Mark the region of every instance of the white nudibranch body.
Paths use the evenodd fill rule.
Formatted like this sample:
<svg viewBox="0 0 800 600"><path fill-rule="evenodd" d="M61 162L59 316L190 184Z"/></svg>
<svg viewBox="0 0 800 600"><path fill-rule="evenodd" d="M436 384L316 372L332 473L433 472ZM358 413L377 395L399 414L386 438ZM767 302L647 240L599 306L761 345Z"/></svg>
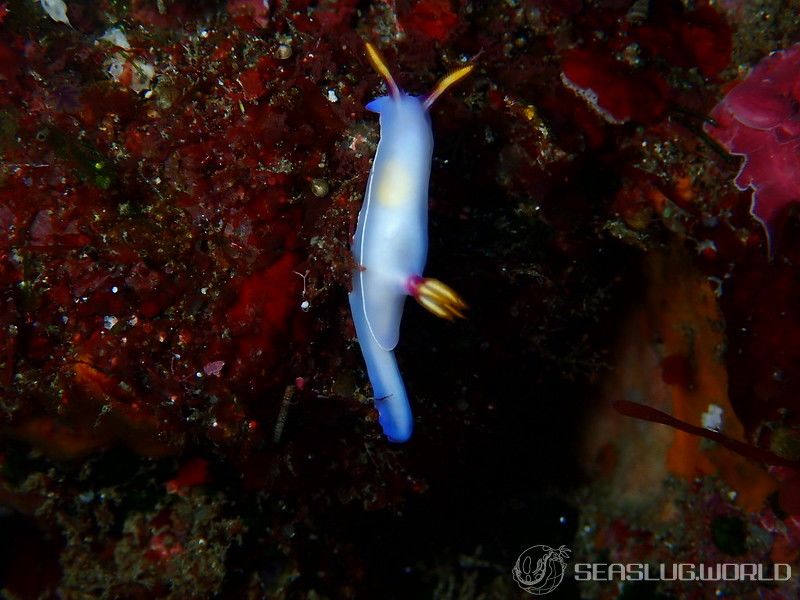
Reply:
<svg viewBox="0 0 800 600"><path fill-rule="evenodd" d="M402 95L398 100L383 96L367 105L368 109L380 113L381 136L373 163L356 231L353 249L356 261L363 268L357 274L364 316L371 335L382 349L389 351L396 347L399 337L399 328L410 275L421 276L427 257L427 228L428 192L433 142L429 115L417 97Z"/></svg>
<svg viewBox="0 0 800 600"><path fill-rule="evenodd" d="M433 313L445 318L461 317L466 306L454 292L440 282L422 277L427 255L427 211L433 140L428 108L444 89L468 73L473 67L466 67L443 79L431 95L421 98L405 94L396 85L377 52L368 44L366 49L375 67L386 79L392 94L372 100L366 109L379 113L381 135L358 220L352 249L358 268L353 274L352 290L349 297L355 327L373 389L380 424L389 441L405 442L413 431L413 419L405 386L394 355L406 296L411 295Z"/></svg>
<svg viewBox="0 0 800 600"><path fill-rule="evenodd" d="M354 273L350 302L357 333L373 388L382 428L390 441L403 442L412 434L412 417L406 391L393 351L399 339L399 329L410 275L421 275L427 257L427 210L432 141L430 119L418 98L402 95L398 100L386 96L370 103L367 108L380 113L381 137L373 163L354 239L353 252L360 269Z"/></svg>

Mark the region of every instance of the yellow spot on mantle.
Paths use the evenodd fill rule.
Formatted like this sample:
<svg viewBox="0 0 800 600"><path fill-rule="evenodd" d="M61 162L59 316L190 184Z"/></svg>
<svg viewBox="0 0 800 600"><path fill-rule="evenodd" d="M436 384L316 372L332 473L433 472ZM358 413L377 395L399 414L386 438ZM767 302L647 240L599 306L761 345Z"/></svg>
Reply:
<svg viewBox="0 0 800 600"><path fill-rule="evenodd" d="M376 193L378 202L386 206L396 206L404 202L408 197L411 192L412 186L408 172L398 161L388 161L375 175L377 179Z"/></svg>

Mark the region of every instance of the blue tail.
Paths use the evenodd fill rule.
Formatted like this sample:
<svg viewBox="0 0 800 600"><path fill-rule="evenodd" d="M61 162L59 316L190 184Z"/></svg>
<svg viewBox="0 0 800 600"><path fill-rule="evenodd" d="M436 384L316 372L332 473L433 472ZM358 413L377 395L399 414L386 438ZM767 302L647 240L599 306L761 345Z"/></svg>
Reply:
<svg viewBox="0 0 800 600"><path fill-rule="evenodd" d="M369 330L362 305L362 296L358 287L358 277L353 277L353 290L349 296L352 314L359 343L366 363L368 375L373 388L376 406L379 414L379 421L384 433L390 441L400 443L407 441L411 436L413 429L413 418L405 388L393 350L387 351L380 347Z"/></svg>

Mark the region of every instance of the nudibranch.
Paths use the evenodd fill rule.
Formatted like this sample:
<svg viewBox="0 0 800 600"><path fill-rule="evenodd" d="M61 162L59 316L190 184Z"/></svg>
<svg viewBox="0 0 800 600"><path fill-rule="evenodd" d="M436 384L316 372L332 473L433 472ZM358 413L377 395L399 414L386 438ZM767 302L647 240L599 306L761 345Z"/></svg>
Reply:
<svg viewBox="0 0 800 600"><path fill-rule="evenodd" d="M381 56L371 44L366 44L366 51L373 66L386 82L390 94L371 101L365 108L380 115L380 138L370 174L353 241L352 250L357 267L353 274L352 290L349 299L357 336L366 364L383 432L391 442L405 442L413 431L413 419L406 390L394 353L399 337L399 330L406 296L410 295L433 314L446 319L462 318L466 305L454 291L440 281L422 276L427 256L428 189L431 166L433 140L429 110L437 98L450 86L470 73L473 65L462 67L440 80L429 95L421 97L406 94L398 87Z"/></svg>

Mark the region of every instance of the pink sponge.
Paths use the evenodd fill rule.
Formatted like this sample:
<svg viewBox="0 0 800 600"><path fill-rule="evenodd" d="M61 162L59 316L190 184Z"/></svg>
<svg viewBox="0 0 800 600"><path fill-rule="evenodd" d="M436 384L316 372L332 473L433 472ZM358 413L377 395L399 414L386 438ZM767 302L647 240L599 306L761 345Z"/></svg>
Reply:
<svg viewBox="0 0 800 600"><path fill-rule="evenodd" d="M800 200L800 45L796 45L787 50L776 52L760 61L745 79L730 91L710 114L716 123L706 125L706 131L733 154L743 156L745 160L735 180L736 185L741 191L751 187L754 191L751 212L764 226L771 251L777 220L786 204Z"/></svg>

